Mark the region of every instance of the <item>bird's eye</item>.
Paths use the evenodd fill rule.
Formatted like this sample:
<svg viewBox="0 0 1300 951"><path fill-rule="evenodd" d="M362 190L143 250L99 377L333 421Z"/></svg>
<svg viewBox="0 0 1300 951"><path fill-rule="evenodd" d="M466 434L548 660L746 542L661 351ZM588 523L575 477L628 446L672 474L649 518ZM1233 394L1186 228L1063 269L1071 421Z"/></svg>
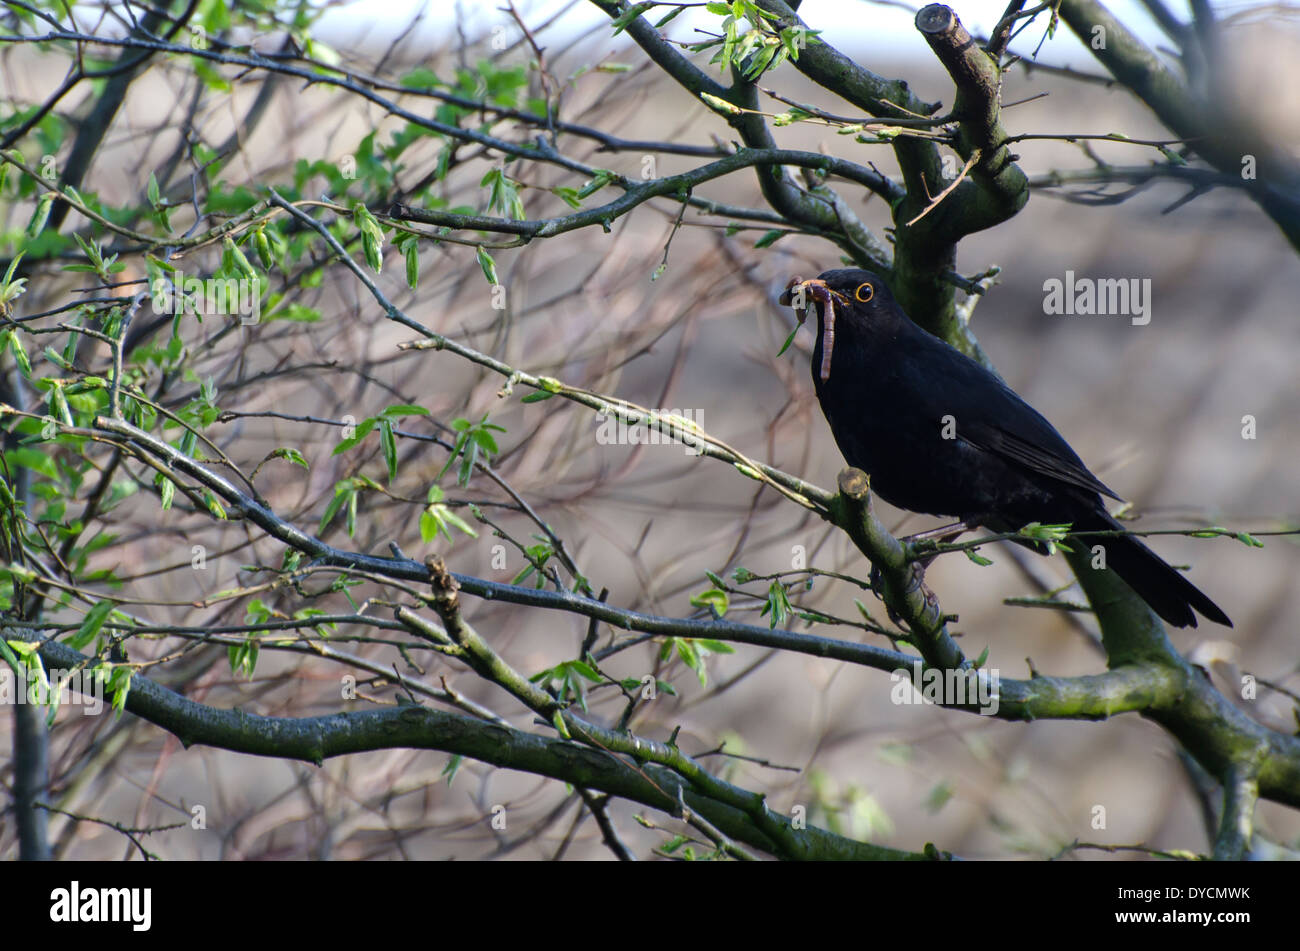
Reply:
<svg viewBox="0 0 1300 951"><path fill-rule="evenodd" d="M874 287L869 283L863 283L856 288L855 295L856 299L860 302L868 302L874 297Z"/></svg>

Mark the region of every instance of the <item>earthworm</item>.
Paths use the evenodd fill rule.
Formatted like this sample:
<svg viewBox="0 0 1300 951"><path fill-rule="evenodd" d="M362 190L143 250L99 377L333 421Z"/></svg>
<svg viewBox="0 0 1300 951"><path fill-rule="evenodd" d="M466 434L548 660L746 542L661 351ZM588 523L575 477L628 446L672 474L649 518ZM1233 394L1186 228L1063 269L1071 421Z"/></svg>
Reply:
<svg viewBox="0 0 1300 951"><path fill-rule="evenodd" d="M834 341L835 322L836 320L835 299L838 295L821 280L815 279L806 281L796 276L788 284L785 291L779 298L781 304L794 307L800 323L807 319L807 308L796 306L795 291L802 288L812 300L823 303L822 361L819 374L820 381L825 382L829 379Z"/></svg>

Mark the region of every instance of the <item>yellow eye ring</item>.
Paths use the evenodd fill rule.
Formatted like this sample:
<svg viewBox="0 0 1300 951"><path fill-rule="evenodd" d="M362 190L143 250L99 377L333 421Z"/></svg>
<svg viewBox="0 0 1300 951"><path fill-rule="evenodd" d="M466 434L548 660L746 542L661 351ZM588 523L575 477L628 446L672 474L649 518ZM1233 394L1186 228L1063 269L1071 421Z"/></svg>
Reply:
<svg viewBox="0 0 1300 951"><path fill-rule="evenodd" d="M869 283L864 283L859 285L855 292L855 298L860 302L868 302L874 297L874 287Z"/></svg>

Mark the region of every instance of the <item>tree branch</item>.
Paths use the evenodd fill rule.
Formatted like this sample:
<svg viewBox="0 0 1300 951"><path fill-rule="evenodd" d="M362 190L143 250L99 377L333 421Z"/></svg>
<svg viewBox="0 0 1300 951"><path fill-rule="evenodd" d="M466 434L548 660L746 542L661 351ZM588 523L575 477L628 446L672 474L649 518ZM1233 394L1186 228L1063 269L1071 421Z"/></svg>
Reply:
<svg viewBox="0 0 1300 951"><path fill-rule="evenodd" d="M1253 818L1258 795L1258 786L1250 764L1237 764L1228 770L1223 783L1222 817L1213 853L1214 860L1240 861L1250 857L1253 832Z"/></svg>
<svg viewBox="0 0 1300 951"><path fill-rule="evenodd" d="M1197 100L1157 55L1096 0L1061 0L1061 17L1106 69L1134 93L1178 136L1189 141L1190 146L1223 174L1242 177L1253 199L1275 222L1293 246L1300 251L1300 164L1267 138L1266 134L1236 113ZM1253 158L1257 178L1245 179L1243 162ZM1105 42L1093 42L1095 36Z"/></svg>
<svg viewBox="0 0 1300 951"><path fill-rule="evenodd" d="M789 858L832 860L924 860L941 855L907 852L858 842L812 826L796 830L792 820L767 810L768 819L761 823L743 809L712 797L667 768L647 763L631 763L609 752L407 703L395 707L306 718L263 717L236 710L224 711L198 704L135 673L126 702L126 710L174 734L186 748L198 744L254 755L305 761L319 766L334 756L397 748L438 750L600 791L676 815L679 800L728 836L762 850ZM47 640L40 651L49 666L67 668L87 664L90 659L63 644ZM747 798L748 793L714 778L712 790ZM32 640L30 630L5 628L3 637Z"/></svg>

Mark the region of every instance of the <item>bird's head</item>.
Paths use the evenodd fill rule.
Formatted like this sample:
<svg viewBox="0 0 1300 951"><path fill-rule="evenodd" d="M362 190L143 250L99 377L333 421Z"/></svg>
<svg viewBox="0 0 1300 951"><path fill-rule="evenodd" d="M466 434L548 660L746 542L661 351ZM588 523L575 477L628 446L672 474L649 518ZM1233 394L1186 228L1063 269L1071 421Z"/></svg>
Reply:
<svg viewBox="0 0 1300 951"><path fill-rule="evenodd" d="M829 378L837 322L865 323L876 313L887 311L892 296L880 276L864 269L848 268L828 270L814 279L806 280L796 277L790 281L780 298L780 303L794 309L800 323L806 321L811 304L821 305L816 308L821 346L820 380L825 383Z"/></svg>

